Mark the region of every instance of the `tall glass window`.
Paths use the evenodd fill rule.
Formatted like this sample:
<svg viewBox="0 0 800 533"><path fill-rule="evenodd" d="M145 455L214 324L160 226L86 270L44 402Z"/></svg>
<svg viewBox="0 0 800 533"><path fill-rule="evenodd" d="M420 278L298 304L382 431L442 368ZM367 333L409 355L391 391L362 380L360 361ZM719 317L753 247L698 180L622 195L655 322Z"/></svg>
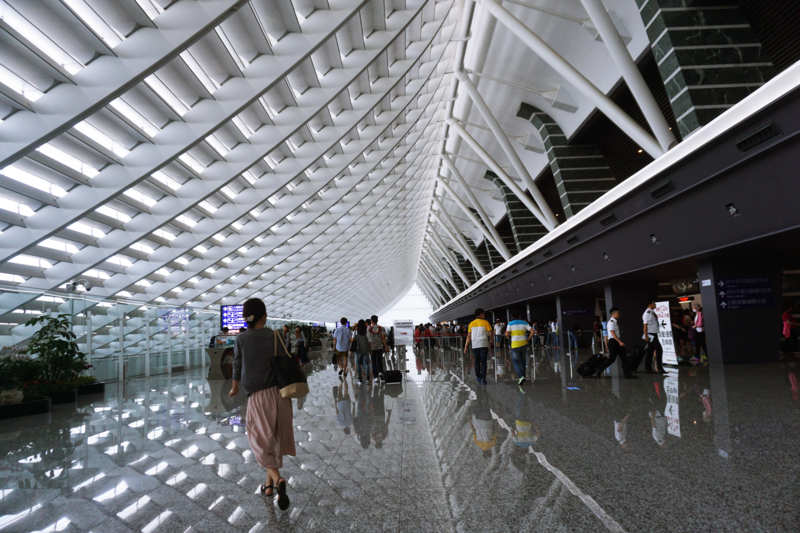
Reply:
<svg viewBox="0 0 800 533"><path fill-rule="evenodd" d="M429 322L429 317L433 312L433 308L429 300L415 283L403 297L389 310L384 312L383 315L379 315L379 320L380 324L387 328L392 326L394 320L412 320L415 325Z"/></svg>

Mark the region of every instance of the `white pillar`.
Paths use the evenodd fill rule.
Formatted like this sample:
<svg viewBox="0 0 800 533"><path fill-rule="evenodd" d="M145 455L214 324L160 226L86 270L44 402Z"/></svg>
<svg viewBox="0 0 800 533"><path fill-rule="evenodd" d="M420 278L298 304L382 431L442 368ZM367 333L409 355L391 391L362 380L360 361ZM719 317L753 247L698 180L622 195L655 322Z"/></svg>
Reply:
<svg viewBox="0 0 800 533"><path fill-rule="evenodd" d="M448 123L451 127L479 156L528 209L548 230L554 229L555 224L550 222L543 214L534 201L529 198L519 186L500 166L485 150L455 119L447 119Z"/></svg>
<svg viewBox="0 0 800 533"><path fill-rule="evenodd" d="M437 178L444 189L467 216L470 220L482 233L486 241L500 251L500 247L496 245L493 234L481 223L464 202L441 177L437 177Z"/></svg>
<svg viewBox="0 0 800 533"><path fill-rule="evenodd" d="M167 318L165 319L167 335L167 372L171 377L172 371L172 346L171 323L171 315L166 315Z"/></svg>
<svg viewBox="0 0 800 533"><path fill-rule="evenodd" d="M117 303L117 307L119 319L119 343L118 372L118 382L121 383L124 381L124 321L125 313L121 304ZM123 398L119 398L119 402L123 402Z"/></svg>
<svg viewBox="0 0 800 533"><path fill-rule="evenodd" d="M434 218L445 230L448 234L461 248L464 255L470 260L477 271L483 276L487 274L476 255L469 246L450 215L446 210L438 198L434 196L434 202L442 216L440 217L435 211L430 212Z"/></svg>
<svg viewBox="0 0 800 533"><path fill-rule="evenodd" d="M439 236L430 228L429 236L430 235L432 244L445 256L445 258L450 264L462 280L467 288L471 286L471 284L455 258L450 251L444 244Z"/></svg>
<svg viewBox="0 0 800 533"><path fill-rule="evenodd" d="M613 60L620 70L627 85L636 100L646 119L664 151L668 150L677 143L661 110L629 52L624 42L601 0L581 0L583 5L603 40Z"/></svg>
<svg viewBox="0 0 800 533"><path fill-rule="evenodd" d="M151 374L151 347L150 324L151 319L150 317L151 309L146 309L144 313L145 321L145 377L149 378Z"/></svg>
<svg viewBox="0 0 800 533"><path fill-rule="evenodd" d="M501 237L491 221L491 220L477 199L455 164L448 155L442 155L441 158L445 165L461 186L470 201L485 224L487 229L491 235L490 241L492 241L496 249L499 251L506 261L511 258L511 254L503 242ZM445 183L444 179L440 179L441 183ZM455 196L454 192L450 193Z"/></svg>
<svg viewBox="0 0 800 533"><path fill-rule="evenodd" d="M492 15L521 40L535 53L553 68L569 83L583 94L605 115L633 140L654 158L660 157L664 152L659 143L645 130L567 61L524 24L495 0L479 0L480 4Z"/></svg>
<svg viewBox="0 0 800 533"><path fill-rule="evenodd" d="M93 334L92 325L92 313L87 311L85 314L86 318L85 319L87 334L86 346L87 354L87 360L88 364L92 364L92 353L93 349L92 342L92 332Z"/></svg>
<svg viewBox="0 0 800 533"><path fill-rule="evenodd" d="M184 341L185 345L185 371L188 371L191 366L190 361L190 337L191 339L190 330L190 321L188 316L185 321L185 337Z"/></svg>
<svg viewBox="0 0 800 533"><path fill-rule="evenodd" d="M423 253L427 253L430 260L434 267L438 268L442 274L445 281L449 282L455 291L456 295L461 292L458 286L455 281L452 277L446 263L442 262L441 258L431 250L423 248Z"/></svg>
<svg viewBox="0 0 800 533"><path fill-rule="evenodd" d="M534 181L506 136L498 122L467 74L460 68L456 68L455 74L466 89L469 96L485 120L501 147L532 195L538 209L534 210L529 203L533 203L524 193L518 197L540 221L550 231L558 225L558 221Z"/></svg>

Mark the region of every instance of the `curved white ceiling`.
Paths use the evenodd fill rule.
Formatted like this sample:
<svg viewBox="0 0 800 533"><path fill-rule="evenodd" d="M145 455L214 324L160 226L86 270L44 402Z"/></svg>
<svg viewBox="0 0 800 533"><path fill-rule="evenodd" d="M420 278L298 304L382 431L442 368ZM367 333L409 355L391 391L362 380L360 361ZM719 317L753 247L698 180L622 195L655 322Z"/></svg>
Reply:
<svg viewBox="0 0 800 533"><path fill-rule="evenodd" d="M50 290L82 277L98 287L91 294L199 308L263 297L271 315L332 321L342 316L363 316L388 308L406 292L416 278L438 163L435 142L443 121L442 98L452 77L449 67L453 51L448 42L456 26L458 11L451 0L69 0L39 2L0 0L0 239L0 283L33 290ZM0 316L36 300L36 293L4 291L0 295Z"/></svg>

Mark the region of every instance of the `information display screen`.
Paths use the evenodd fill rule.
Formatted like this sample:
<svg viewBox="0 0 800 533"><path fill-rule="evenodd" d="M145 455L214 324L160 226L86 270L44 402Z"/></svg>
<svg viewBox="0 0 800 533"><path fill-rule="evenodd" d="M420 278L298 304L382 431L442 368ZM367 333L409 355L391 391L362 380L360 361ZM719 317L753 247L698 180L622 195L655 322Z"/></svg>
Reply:
<svg viewBox="0 0 800 533"><path fill-rule="evenodd" d="M220 310L221 324L220 328L227 327L231 330L238 330L247 327L246 323L243 316L243 305L223 305Z"/></svg>

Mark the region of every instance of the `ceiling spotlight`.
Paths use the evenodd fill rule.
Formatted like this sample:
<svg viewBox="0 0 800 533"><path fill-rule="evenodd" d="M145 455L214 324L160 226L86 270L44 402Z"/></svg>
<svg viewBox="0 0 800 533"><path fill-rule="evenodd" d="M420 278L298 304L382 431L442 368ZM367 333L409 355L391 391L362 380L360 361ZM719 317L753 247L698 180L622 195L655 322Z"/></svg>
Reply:
<svg viewBox="0 0 800 533"><path fill-rule="evenodd" d="M571 269L574 273L575 272L577 271L575 266L573 265L571 265Z"/></svg>
<svg viewBox="0 0 800 533"><path fill-rule="evenodd" d="M604 252L603 255L604 260L609 261L610 259L608 254Z"/></svg>
<svg viewBox="0 0 800 533"><path fill-rule="evenodd" d="M637 153L643 153L643 150L641 149L639 149Z"/></svg>
<svg viewBox="0 0 800 533"><path fill-rule="evenodd" d="M655 234L651 234L650 237L651 241L655 244L659 244L660 241L659 240Z"/></svg>
<svg viewBox="0 0 800 533"><path fill-rule="evenodd" d="M731 216L735 217L740 215L741 214L737 207L732 203L730 203L725 206Z"/></svg>
<svg viewBox="0 0 800 533"><path fill-rule="evenodd" d="M552 279L551 275L547 274L549 275L547 275L548 281L552 281Z"/></svg>

